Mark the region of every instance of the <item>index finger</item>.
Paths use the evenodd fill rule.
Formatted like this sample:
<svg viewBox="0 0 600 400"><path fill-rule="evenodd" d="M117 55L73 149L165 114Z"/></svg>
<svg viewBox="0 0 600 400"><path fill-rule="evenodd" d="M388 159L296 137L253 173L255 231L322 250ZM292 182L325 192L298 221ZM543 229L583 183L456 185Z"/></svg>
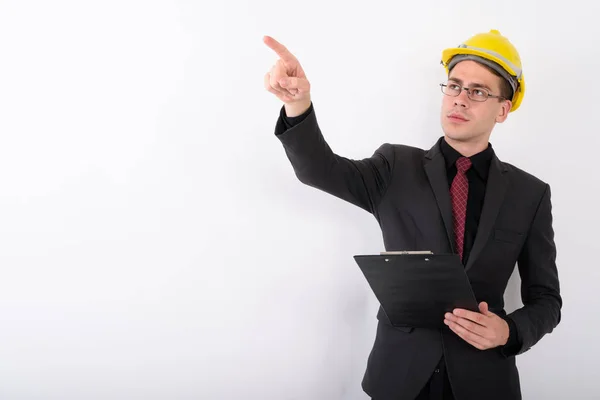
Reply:
<svg viewBox="0 0 600 400"><path fill-rule="evenodd" d="M284 62L287 61L295 61L296 59L288 49L282 44L273 38L269 36L264 36L263 40L265 44L273 50L282 58Z"/></svg>
<svg viewBox="0 0 600 400"><path fill-rule="evenodd" d="M464 309L462 309L456 308L458 309L454 309L453 314L460 317L467 319L476 323L483 326L486 326L485 321L485 317L483 314Z"/></svg>

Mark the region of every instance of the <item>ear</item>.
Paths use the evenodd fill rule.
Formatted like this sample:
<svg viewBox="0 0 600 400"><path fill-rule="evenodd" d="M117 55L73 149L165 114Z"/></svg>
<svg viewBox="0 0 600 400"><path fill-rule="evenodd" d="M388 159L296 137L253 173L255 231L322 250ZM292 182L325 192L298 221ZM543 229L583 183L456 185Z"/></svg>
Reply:
<svg viewBox="0 0 600 400"><path fill-rule="evenodd" d="M497 123L501 123L505 121L512 107L512 102L509 100L503 100L501 104L496 120Z"/></svg>

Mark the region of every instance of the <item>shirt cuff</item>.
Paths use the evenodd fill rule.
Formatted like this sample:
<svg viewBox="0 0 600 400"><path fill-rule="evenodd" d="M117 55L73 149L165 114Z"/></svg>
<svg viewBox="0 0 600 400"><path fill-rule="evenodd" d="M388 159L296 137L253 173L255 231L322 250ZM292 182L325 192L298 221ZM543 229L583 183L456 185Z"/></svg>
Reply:
<svg viewBox="0 0 600 400"><path fill-rule="evenodd" d="M288 117L285 112L285 108L286 107L282 106L281 111L281 117L283 121L284 125L286 129L289 129L299 124L300 123L312 112L313 108L313 104L312 101L308 109L302 114L295 117Z"/></svg>
<svg viewBox="0 0 600 400"><path fill-rule="evenodd" d="M515 322L511 318L507 316L501 317L508 323L509 327L509 337L507 343L501 347L501 351L504 356L508 357L516 355L520 351L521 345L518 335L518 333Z"/></svg>

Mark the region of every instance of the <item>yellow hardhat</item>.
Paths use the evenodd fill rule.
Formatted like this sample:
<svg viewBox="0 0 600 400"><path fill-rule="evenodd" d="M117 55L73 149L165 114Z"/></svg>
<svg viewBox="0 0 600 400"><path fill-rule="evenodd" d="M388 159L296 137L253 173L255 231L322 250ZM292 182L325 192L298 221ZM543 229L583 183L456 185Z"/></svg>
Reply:
<svg viewBox="0 0 600 400"><path fill-rule="evenodd" d="M475 60L487 65L494 69L504 77L511 85L513 89L512 107L510 111L514 111L521 105L525 90L525 84L520 57L516 49L506 37L502 36L498 30L490 30L490 32L477 34L473 36L457 47L445 49L442 53L442 59L441 63L445 66L447 73L458 62L467 59Z"/></svg>

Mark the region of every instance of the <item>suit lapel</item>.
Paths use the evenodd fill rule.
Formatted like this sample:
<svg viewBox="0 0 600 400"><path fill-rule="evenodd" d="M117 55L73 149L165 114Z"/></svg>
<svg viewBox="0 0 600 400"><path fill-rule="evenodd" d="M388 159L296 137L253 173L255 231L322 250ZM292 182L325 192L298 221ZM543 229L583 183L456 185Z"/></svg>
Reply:
<svg viewBox="0 0 600 400"><path fill-rule="evenodd" d="M498 158L494 155L491 163L486 189L482 212L475 241L465 268L466 271L471 268L486 244L505 196L506 190L508 186L508 178L506 174L507 170L505 166L500 162Z"/></svg>
<svg viewBox="0 0 600 400"><path fill-rule="evenodd" d="M447 180L446 169L444 158L439 149L439 141L425 155L424 164L424 168L436 199L437 204L443 220L450 248L452 252L456 252L455 247L452 210L449 188Z"/></svg>

